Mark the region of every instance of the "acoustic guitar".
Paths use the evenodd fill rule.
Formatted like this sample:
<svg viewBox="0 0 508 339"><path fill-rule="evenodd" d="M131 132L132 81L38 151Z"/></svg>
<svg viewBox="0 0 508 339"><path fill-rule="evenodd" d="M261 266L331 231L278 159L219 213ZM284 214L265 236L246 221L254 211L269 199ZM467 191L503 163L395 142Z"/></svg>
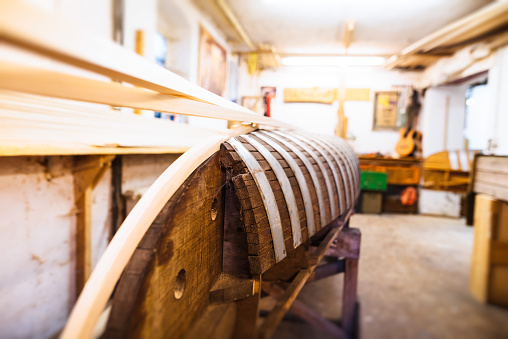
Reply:
<svg viewBox="0 0 508 339"><path fill-rule="evenodd" d="M399 156L404 157L410 156L414 154L416 150L422 149L421 148L422 133L415 129L417 117L421 106L419 102L418 93L416 90L413 90L410 102L407 108L407 114L408 118L405 127L399 130L400 138L396 145L395 149Z"/></svg>

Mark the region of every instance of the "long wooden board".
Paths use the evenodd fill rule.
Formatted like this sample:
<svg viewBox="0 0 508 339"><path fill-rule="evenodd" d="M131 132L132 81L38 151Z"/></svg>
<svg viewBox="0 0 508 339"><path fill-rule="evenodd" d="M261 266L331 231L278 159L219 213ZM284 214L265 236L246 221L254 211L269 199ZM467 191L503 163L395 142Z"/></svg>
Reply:
<svg viewBox="0 0 508 339"><path fill-rule="evenodd" d="M179 96L220 106L248 114L253 114L253 112L226 99L212 93L157 65L109 40L91 34L56 15L48 13L22 2L14 0L2 0L0 4L0 40L72 65L104 75L116 80L126 82L161 93Z"/></svg>
<svg viewBox="0 0 508 339"><path fill-rule="evenodd" d="M114 110L104 106L79 103L0 90L0 156L39 155L105 154L182 153L210 136L223 133L176 122L145 117Z"/></svg>
<svg viewBox="0 0 508 339"><path fill-rule="evenodd" d="M34 94L66 99L110 105L116 107L126 107L178 114L255 123L276 127L290 127L287 124L268 118L254 114L246 113L237 109L209 104L172 95L164 94L140 88L129 87L116 83L101 81L14 63L0 61L0 88L3 89Z"/></svg>
<svg viewBox="0 0 508 339"><path fill-rule="evenodd" d="M401 54L404 55L414 54L420 52L427 52L437 47L454 44L483 35L497 26L501 26L505 22L508 17L508 3L503 1L499 1L490 4L471 14L446 26L419 40L402 50Z"/></svg>

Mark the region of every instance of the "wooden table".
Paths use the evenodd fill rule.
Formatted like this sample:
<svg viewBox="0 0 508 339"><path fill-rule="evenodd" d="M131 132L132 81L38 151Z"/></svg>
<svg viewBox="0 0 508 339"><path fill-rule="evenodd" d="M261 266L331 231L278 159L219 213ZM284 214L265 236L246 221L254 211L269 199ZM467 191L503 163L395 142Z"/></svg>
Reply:
<svg viewBox="0 0 508 339"><path fill-rule="evenodd" d="M420 182L421 168L421 158L415 158L411 157L403 158L381 157L364 156L359 155L361 171L369 171L382 172L387 174L387 179L388 189L383 195L382 212L411 213L417 213L418 209L418 196L415 203L411 206L403 205L400 198L403 190L412 186L417 188Z"/></svg>

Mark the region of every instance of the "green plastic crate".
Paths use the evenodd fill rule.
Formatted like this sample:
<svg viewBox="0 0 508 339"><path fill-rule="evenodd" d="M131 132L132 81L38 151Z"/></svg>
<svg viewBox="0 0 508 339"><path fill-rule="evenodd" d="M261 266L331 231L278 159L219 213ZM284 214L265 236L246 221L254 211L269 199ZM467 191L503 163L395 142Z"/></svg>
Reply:
<svg viewBox="0 0 508 339"><path fill-rule="evenodd" d="M387 191L387 174L382 172L362 171L361 174L361 190L382 191Z"/></svg>

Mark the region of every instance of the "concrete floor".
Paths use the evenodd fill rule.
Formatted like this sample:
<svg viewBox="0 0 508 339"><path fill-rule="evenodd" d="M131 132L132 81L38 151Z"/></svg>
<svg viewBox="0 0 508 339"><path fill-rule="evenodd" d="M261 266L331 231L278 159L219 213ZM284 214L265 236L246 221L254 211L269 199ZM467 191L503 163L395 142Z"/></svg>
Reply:
<svg viewBox="0 0 508 339"><path fill-rule="evenodd" d="M351 226L362 230L362 241L359 278L359 297L361 304L361 337L365 339L382 338L508 338L508 309L480 304L470 294L468 289L470 264L474 229L465 225L463 220L422 216L396 215L359 215L352 217ZM337 275L306 286L298 298L330 319L340 319L342 276ZM321 334L302 322L284 320L273 338L323 338Z"/></svg>

